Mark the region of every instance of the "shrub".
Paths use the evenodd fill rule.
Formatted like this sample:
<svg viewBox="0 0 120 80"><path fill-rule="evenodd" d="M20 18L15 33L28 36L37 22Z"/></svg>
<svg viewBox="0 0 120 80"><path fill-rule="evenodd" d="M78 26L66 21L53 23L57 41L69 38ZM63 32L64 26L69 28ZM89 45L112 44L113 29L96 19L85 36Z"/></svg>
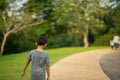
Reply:
<svg viewBox="0 0 120 80"><path fill-rule="evenodd" d="M96 38L95 43L92 45L97 46L109 46L110 44L110 39L115 35L113 34L106 34L102 36Z"/></svg>

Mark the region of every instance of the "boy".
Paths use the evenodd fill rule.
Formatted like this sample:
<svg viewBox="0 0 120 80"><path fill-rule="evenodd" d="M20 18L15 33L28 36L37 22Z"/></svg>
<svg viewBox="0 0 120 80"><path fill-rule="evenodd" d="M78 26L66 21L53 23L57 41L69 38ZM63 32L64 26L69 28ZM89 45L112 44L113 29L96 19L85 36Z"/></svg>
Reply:
<svg viewBox="0 0 120 80"><path fill-rule="evenodd" d="M24 75L28 66L30 62L32 62L31 75L30 80L46 80L46 74L45 74L47 71L47 80L50 80L50 59L47 53L43 51L43 50L47 44L47 41L45 37L41 36L37 39L36 43L37 45L37 49L31 51L29 55L26 63L23 71L21 75L21 76L25 76Z"/></svg>

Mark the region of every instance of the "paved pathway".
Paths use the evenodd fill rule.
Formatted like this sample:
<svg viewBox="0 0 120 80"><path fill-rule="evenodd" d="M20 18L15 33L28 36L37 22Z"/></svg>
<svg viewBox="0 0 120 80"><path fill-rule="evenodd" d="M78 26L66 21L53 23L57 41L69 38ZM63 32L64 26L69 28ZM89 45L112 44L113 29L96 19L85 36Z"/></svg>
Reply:
<svg viewBox="0 0 120 80"><path fill-rule="evenodd" d="M103 49L105 50L101 49L103 50L94 50L85 52L78 54L73 55L65 58L59 61L51 67L51 80L110 80L105 74L101 68L99 62L100 59L103 55L108 54L112 52L112 50L108 49Z"/></svg>

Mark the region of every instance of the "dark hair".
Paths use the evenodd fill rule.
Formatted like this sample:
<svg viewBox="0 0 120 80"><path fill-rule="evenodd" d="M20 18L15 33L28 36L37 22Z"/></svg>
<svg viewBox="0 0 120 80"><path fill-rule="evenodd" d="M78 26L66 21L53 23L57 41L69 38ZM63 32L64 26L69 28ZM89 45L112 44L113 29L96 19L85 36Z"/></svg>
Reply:
<svg viewBox="0 0 120 80"><path fill-rule="evenodd" d="M37 45L45 45L47 43L47 39L43 36L41 36L39 37L38 38L36 42L37 42Z"/></svg>

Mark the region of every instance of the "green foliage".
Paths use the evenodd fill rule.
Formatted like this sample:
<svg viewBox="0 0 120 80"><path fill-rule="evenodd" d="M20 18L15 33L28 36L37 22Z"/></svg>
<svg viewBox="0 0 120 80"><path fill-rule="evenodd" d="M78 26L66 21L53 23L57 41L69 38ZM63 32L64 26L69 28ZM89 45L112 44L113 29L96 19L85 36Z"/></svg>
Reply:
<svg viewBox="0 0 120 80"><path fill-rule="evenodd" d="M115 26L115 30L118 34L120 32L120 28L119 30L120 26L120 13L119 8L120 10L120 3L119 5L112 9L110 13L110 15L112 19L114 22L113 23Z"/></svg>
<svg viewBox="0 0 120 80"><path fill-rule="evenodd" d="M113 36L116 34L106 34L98 37L96 37L96 40L94 44L92 45L99 46L109 46L110 44L110 39L114 37Z"/></svg>
<svg viewBox="0 0 120 80"><path fill-rule="evenodd" d="M6 5L6 0L0 0L0 12L4 10L5 10L7 3Z"/></svg>
<svg viewBox="0 0 120 80"><path fill-rule="evenodd" d="M56 22L59 24L60 23L68 23L68 25L72 27L75 26L78 31L79 29L79 32L85 32L86 28L85 26L88 24L89 26L89 28L100 27L102 27L103 22L99 19L100 15L97 13L100 11L102 12L103 11L98 2L94 0L95 1L91 0L86 0L88 1L80 0L82 1L76 0L77 1L73 0L68 0L70 1L62 0L63 1L59 0L56 0L56 4L57 2L58 1L58 3L53 10L58 14L54 14L59 17L58 18Z"/></svg>
<svg viewBox="0 0 120 80"><path fill-rule="evenodd" d="M96 0L69 0L70 1L62 0L54 0L56 1L56 5L53 10L56 14L54 15L57 16L56 23L57 24L66 23L69 29L68 32L74 35L74 34L79 36L76 37L81 37L82 35L84 39L83 43L84 41L84 46L88 46L89 42L88 41L90 37L91 36L87 36L89 35L89 31L91 31L92 34L95 35L98 33L99 34L97 30L102 29L106 29L106 27L102 19L104 14L106 11L100 6L100 2ZM87 39L84 38L86 37Z"/></svg>
<svg viewBox="0 0 120 80"><path fill-rule="evenodd" d="M0 45L2 42L2 40L1 40L3 37L1 29L0 32Z"/></svg>
<svg viewBox="0 0 120 80"><path fill-rule="evenodd" d="M119 1L115 0L111 0L113 1L110 1L112 5L107 7L106 11L108 11L102 16L104 16L103 20L106 26L107 26L105 30L101 32L97 32L99 33L98 37L96 37L95 42L93 45L109 45L110 43L109 42L112 37L117 34L118 36L120 33L120 23L119 25L120 21L119 23L120 19L119 21L120 17L120 13L119 15L120 11L119 12L120 7L120 1L118 0Z"/></svg>
<svg viewBox="0 0 120 80"><path fill-rule="evenodd" d="M3 16L1 16L3 11L5 10L7 5L5 0L0 0L0 30L5 27L3 27L4 25L3 24L2 17Z"/></svg>
<svg viewBox="0 0 120 80"><path fill-rule="evenodd" d="M118 0L111 0L110 3L111 1L111 5L109 6L107 11L108 11L104 16L104 21L105 23L108 27L108 32L116 34L119 34L120 32L120 16L119 12L120 14L119 8L120 10L120 1Z"/></svg>
<svg viewBox="0 0 120 80"><path fill-rule="evenodd" d="M9 36L5 46L5 49L4 56L5 54L16 53L24 51L29 50L36 48L36 47L35 43L37 38L38 38L38 36L45 34L45 32L49 30L50 28L50 23L43 23L43 24L36 26L26 29L23 31L19 32L16 34L12 34Z"/></svg>
<svg viewBox="0 0 120 80"><path fill-rule="evenodd" d="M14 53L15 53L28 50L35 48L35 42L38 36L42 35L47 37L48 41L48 45L47 48L53 48L67 46L83 46L83 33L86 32L87 27L85 26L88 25L88 39L91 45L109 45L109 38L113 36L113 34L120 34L120 10L119 0L111 0L111 2L117 1L119 1L110 6L101 7L98 0L29 0L28 2L24 4L24 6L19 10L24 12L27 14L23 17L26 18L23 22L31 21L30 15L34 15L41 19L45 20L47 21L43 24L27 28L20 32L9 36L7 42L5 46L5 54ZM3 30L4 29L4 25L0 16L0 44L1 44L3 37L2 29ZM5 9L7 5L6 6L5 0L0 0L0 13ZM13 2L16 0L11 0L9 1ZM118 5L116 7L112 8L112 7L116 5ZM10 22L11 18L10 19L9 17L8 22ZM36 19L32 21L36 23ZM105 38L107 37L108 39Z"/></svg>
<svg viewBox="0 0 120 80"><path fill-rule="evenodd" d="M49 16L52 9L52 7L51 0L29 0L25 5L24 3L25 9L24 10L25 12L29 12L34 15L43 19L47 19Z"/></svg>
<svg viewBox="0 0 120 80"><path fill-rule="evenodd" d="M16 34L12 34L9 36L7 41L5 47L4 55L14 53L22 52L23 51L27 51L31 49L35 48L35 41L28 40L30 39L28 38L27 38L23 32L19 32Z"/></svg>
<svg viewBox="0 0 120 80"><path fill-rule="evenodd" d="M9 35L14 34L12 33L16 33L20 31L24 31L22 30L26 28L33 27L35 25L41 24L46 21L44 19L44 14L45 14L41 8L47 7L46 8L48 7L43 5L39 5L37 4L41 2L42 1L38 1L38 3L35 2L31 4L31 2L30 4L28 0L28 5L27 3L25 4L21 2L23 1L19 0L9 0L5 2L7 3L5 4L8 4L3 11L0 11L0 22L4 24L0 24L0 29L4 35L3 34L4 38L2 40L2 44L0 44L1 48L0 50L0 54L2 55L4 51L4 47L6 43L6 41ZM22 4L20 5L19 7L17 3L21 4L20 3ZM25 39L23 43L26 43L26 41ZM18 51L21 49L15 49ZM44 3L42 4L47 4L43 1ZM21 5L24 4L25 6ZM3 1L4 0L0 1L3 2ZM31 1L32 1L34 0L29 0ZM44 33L42 32L41 32L42 34ZM11 37L10 41L12 39ZM14 40L13 44L15 42ZM20 46L22 45L20 44L19 44ZM11 46L12 45L8 46L11 47ZM6 45L7 46L9 43ZM4 3L3 5L5 5ZM22 43L21 41L20 43Z"/></svg>
<svg viewBox="0 0 120 80"><path fill-rule="evenodd" d="M23 53L9 55L1 56L0 57L0 80L28 80L30 75L30 68L31 64L27 70L26 74L22 79L21 76L20 77L22 70L23 72L23 69L27 56L29 52L21 52ZM50 49L44 50L47 51L49 53L51 60L51 65L52 65L58 61L59 60L65 57L76 53L90 50L99 49L108 48L106 47L91 47L87 48L77 47L66 47L64 48Z"/></svg>

